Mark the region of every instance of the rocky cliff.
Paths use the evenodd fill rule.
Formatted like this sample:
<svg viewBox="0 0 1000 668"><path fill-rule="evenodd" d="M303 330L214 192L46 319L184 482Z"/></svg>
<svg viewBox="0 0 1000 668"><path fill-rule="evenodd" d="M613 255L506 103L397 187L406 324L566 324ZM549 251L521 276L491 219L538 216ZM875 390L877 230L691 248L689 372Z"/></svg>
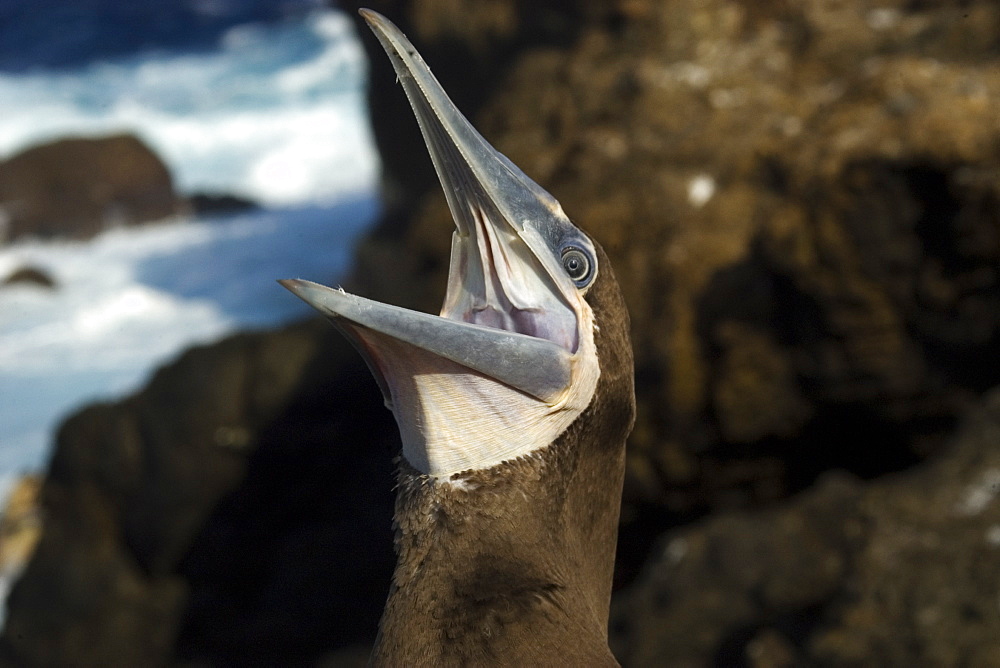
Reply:
<svg viewBox="0 0 1000 668"><path fill-rule="evenodd" d="M621 0L617 2L389 0L367 3L397 21L486 136L561 201L570 216L602 242L616 268L632 312L640 414L629 457L612 633L615 650L627 665L991 665L1000 660L1000 609L993 574L1000 570L996 386L1000 383L1000 137L995 101L1000 97L1000 9L992 2L770 2ZM363 657L388 584L390 475L395 429L359 359L321 322L273 333L246 335L186 355L132 399L83 411L64 425L42 494L46 525L36 556L15 591L0 650L11 664L192 663L349 663ZM443 293L450 220L406 103L377 46L361 31L372 58L371 108L386 171L387 216L359 251L353 290L402 305L435 310Z"/></svg>

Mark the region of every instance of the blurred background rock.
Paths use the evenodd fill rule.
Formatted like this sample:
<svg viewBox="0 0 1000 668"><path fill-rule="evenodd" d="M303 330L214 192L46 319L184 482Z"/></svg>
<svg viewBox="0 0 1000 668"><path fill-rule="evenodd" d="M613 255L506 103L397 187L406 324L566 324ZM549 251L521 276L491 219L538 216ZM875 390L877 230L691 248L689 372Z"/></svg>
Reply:
<svg viewBox="0 0 1000 668"><path fill-rule="evenodd" d="M633 0L570 3L553 0L372 1L365 4L391 17L410 36L452 96L494 144L560 200L572 218L602 242L615 266L632 313L639 415L629 452L611 631L612 647L625 666L1000 665L1000 170L1000 8L993 2ZM364 665L391 573L391 459L398 447L395 427L361 361L325 322L308 321L276 331L242 334L189 352L125 401L86 408L64 423L39 497L44 528L34 557L12 592L0 653L7 665ZM374 133L383 161L384 215L358 249L349 289L383 301L435 312L443 295L451 221L406 102L374 39L358 30L371 59L369 99Z"/></svg>

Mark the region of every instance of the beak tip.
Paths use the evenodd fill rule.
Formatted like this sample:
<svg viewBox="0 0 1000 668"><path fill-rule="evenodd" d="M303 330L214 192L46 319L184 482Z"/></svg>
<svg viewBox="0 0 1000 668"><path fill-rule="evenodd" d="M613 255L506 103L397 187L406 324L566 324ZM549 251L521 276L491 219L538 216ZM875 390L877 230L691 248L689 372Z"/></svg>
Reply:
<svg viewBox="0 0 1000 668"><path fill-rule="evenodd" d="M277 282L283 287L291 292L302 300L315 307L314 300L309 298L310 288L317 286L309 281L301 279L278 279Z"/></svg>
<svg viewBox="0 0 1000 668"><path fill-rule="evenodd" d="M359 8L358 12L361 17L370 25L374 25L381 17L379 13L367 8Z"/></svg>
<svg viewBox="0 0 1000 668"><path fill-rule="evenodd" d="M302 279L280 279L276 281L296 296L327 317L334 317L339 316L341 310L350 303L352 296L347 294L342 288L333 288Z"/></svg>

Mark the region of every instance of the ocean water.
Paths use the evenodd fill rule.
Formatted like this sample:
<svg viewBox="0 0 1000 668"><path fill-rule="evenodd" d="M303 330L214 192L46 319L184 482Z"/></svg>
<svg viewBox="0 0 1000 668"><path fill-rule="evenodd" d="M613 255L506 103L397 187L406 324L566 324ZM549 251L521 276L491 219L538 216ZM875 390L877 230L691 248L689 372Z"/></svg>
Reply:
<svg viewBox="0 0 1000 668"><path fill-rule="evenodd" d="M213 47L190 52L162 46L126 53L110 59L101 51L69 68L21 67L16 71L0 71L0 160L32 143L69 135L91 136L124 131L135 132L167 162L182 192L209 191L233 193L275 206L327 201L371 187L379 168L367 126L363 87L367 65L350 21L342 13L327 9L313 9L280 19L231 25L219 33Z"/></svg>
<svg viewBox="0 0 1000 668"><path fill-rule="evenodd" d="M133 131L166 160L182 193L221 192L246 196L264 205L259 211L211 220L175 219L137 228L113 229L88 242L26 240L0 247L0 281L18 267L30 265L48 272L59 286L54 290L24 285L0 287L0 498L18 474L44 468L58 423L69 413L90 401L115 399L140 388L152 371L193 344L210 342L243 327L271 327L308 314L308 308L273 281L296 276L334 284L347 270L352 245L378 212L374 193L379 165L369 132L363 90L367 65L350 23L343 14L309 1L199 0L124 3L110 0L0 0L0 159L30 144L61 137Z"/></svg>
<svg viewBox="0 0 1000 668"><path fill-rule="evenodd" d="M4 493L18 473L40 469L46 460L56 425L66 413L88 401L112 399L139 388L152 370L193 344L213 341L237 329L264 327L311 315L311 309L276 283L276 278L299 277L330 284L347 269L353 244L375 215L378 205L372 197L355 197L330 205L264 210L219 220L167 221L137 228L111 230L87 242L44 243L31 240L0 249L0 277L26 265L42 269L58 283L55 291L32 285L15 285L0 289L0 493Z"/></svg>
<svg viewBox="0 0 1000 668"><path fill-rule="evenodd" d="M111 60L140 51L179 52L210 51L216 47L220 35L235 25L273 22L296 17L330 3L319 0L132 0L125 2L116 0L0 0L0 70L19 72L42 69L72 68L93 60Z"/></svg>

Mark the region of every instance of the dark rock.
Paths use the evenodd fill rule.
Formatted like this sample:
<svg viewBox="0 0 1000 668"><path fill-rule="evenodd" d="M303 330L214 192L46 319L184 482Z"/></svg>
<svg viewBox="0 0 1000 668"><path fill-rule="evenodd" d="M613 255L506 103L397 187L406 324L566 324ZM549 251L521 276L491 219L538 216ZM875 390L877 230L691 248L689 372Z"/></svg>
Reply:
<svg viewBox="0 0 1000 668"><path fill-rule="evenodd" d="M399 445L396 427L362 361L327 323L316 321L274 333L237 336L213 347L195 349L159 372L144 391L120 404L91 406L70 419L62 427L41 497L45 528L33 560L12 592L0 652L3 665L144 665L164 663L290 665L310 664L342 647L371 642L391 576L391 460Z"/></svg>
<svg viewBox="0 0 1000 668"><path fill-rule="evenodd" d="M5 223L0 239L11 240L22 236L88 238L108 227L133 224L165 218L180 211L182 204L174 192L170 173L162 161L139 139L131 135L117 135L92 139L77 138L60 140L30 148L0 163L0 212Z"/></svg>
<svg viewBox="0 0 1000 668"><path fill-rule="evenodd" d="M636 0L579 9L573 29L541 34L535 42L506 41L434 3L374 3L408 26L447 88L455 88L486 137L563 202L569 214L603 243L620 277L633 318L640 417L630 442L627 503L651 504L674 517L690 517L718 508L770 502L807 487L827 468L844 468L866 478L914 464L937 447L969 400L1000 379L1000 202L998 138L991 103L1000 93L991 58L1000 43L1000 10L992 3L897 3L872 11L861 3L843 3L826 13L798 4ZM447 269L449 215L440 193L408 190L397 215L359 253L365 287L385 300L411 298L426 308L437 306ZM405 149L382 151L393 195L413 169L419 140L393 76L374 69L371 105L392 118L375 124L376 134ZM562 3L507 2L481 10L520 27L536 12L558 12ZM377 269L386 258L408 256L406 286L385 284ZM470 52L484 58L493 45L505 65L499 76L488 67L469 78ZM817 436L829 447L806 449ZM385 58L374 47L373 68Z"/></svg>
<svg viewBox="0 0 1000 668"><path fill-rule="evenodd" d="M1000 604L996 590L996 574L1000 566L1000 388L990 394L940 455L913 471L864 486L841 474L826 475L814 488L774 510L727 514L666 535L641 578L616 599L612 619L615 654L628 666L782 665L992 665L1000 655Z"/></svg>
<svg viewBox="0 0 1000 668"><path fill-rule="evenodd" d="M559 0L493 0L486 2L471 0L430 0L419 2L407 0L377 0L373 2L350 1L337 3L357 21L357 8L368 7L387 15L410 37L456 104L471 118L494 96L496 86L512 63L523 51L539 47L571 44L587 26L612 20L620 11L601 0L566 2ZM383 164L382 191L387 212L384 223L405 222L412 213L414 204L429 192L438 192L437 180L408 103L396 84L395 72L368 27L358 20L358 33L370 57L369 108L375 139Z"/></svg>
<svg viewBox="0 0 1000 668"><path fill-rule="evenodd" d="M25 266L15 270L4 279L0 285L29 284L51 289L56 287L56 283L52 277L45 271L36 267Z"/></svg>
<svg viewBox="0 0 1000 668"><path fill-rule="evenodd" d="M368 668L371 651L370 644L350 647L334 652L324 657L320 663L318 664L319 668Z"/></svg>
<svg viewBox="0 0 1000 668"><path fill-rule="evenodd" d="M188 205L192 213L197 216L216 216L243 213L258 208L258 204L251 200L230 194L208 193L197 193L187 198Z"/></svg>

